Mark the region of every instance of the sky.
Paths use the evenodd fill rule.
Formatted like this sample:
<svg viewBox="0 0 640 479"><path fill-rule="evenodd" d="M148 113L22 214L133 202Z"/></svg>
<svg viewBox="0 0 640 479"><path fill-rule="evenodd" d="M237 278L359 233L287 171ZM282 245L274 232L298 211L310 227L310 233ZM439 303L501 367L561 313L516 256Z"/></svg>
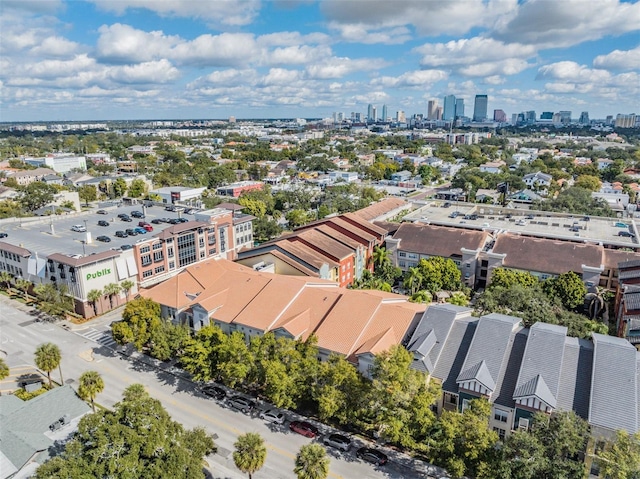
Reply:
<svg viewBox="0 0 640 479"><path fill-rule="evenodd" d="M574 119L587 110L591 119L624 113L640 113L640 0L70 0L0 0L0 121L63 121L139 119L326 118L337 112L366 114L368 104L376 105L379 114L386 103L389 117L403 110L407 116L427 112L427 101L452 94L465 100L465 115L472 116L475 94L488 94L488 110L501 109L508 113L572 110Z"/></svg>

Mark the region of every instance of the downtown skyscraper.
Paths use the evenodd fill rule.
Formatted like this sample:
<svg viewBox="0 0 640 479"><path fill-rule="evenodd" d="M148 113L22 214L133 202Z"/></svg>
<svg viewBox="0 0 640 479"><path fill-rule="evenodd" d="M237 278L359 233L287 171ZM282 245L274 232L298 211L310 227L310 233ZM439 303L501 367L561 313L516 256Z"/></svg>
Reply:
<svg viewBox="0 0 640 479"><path fill-rule="evenodd" d="M487 120L488 100L488 95L475 95L474 109L473 120L475 122L481 122Z"/></svg>

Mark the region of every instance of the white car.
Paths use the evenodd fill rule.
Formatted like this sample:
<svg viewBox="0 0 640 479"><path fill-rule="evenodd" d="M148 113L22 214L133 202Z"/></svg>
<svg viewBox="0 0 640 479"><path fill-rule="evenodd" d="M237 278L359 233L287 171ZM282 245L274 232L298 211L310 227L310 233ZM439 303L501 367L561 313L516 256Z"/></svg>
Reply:
<svg viewBox="0 0 640 479"><path fill-rule="evenodd" d="M259 416L262 419L274 423L279 424L283 424L285 419L285 415L277 410L270 409L262 411Z"/></svg>
<svg viewBox="0 0 640 479"><path fill-rule="evenodd" d="M73 225L71 228L72 231L77 232L86 232L86 227L83 225Z"/></svg>

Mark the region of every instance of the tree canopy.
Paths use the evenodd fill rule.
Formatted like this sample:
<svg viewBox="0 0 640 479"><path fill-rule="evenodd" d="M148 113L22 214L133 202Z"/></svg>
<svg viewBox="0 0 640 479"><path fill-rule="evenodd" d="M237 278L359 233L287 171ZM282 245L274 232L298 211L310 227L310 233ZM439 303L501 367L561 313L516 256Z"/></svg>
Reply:
<svg viewBox="0 0 640 479"><path fill-rule="evenodd" d="M140 383L125 388L122 400L115 405L113 411L103 410L84 416L80 421L77 433L66 445L63 453L40 466L35 475L36 479L71 477L85 478L94 477L115 477L137 479L171 479L175 478L196 479L204 478L202 459L215 450L214 440L201 427L186 431L182 425L172 420L158 400L151 398Z"/></svg>

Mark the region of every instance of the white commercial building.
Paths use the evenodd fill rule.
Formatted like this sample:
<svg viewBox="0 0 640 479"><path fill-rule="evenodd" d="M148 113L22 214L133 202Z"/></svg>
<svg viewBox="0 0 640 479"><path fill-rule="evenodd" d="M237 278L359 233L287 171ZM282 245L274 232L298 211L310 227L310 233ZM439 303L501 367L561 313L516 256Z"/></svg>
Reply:
<svg viewBox="0 0 640 479"><path fill-rule="evenodd" d="M50 154L45 157L44 164L58 173L66 173L74 169L85 170L87 169L86 164L86 159L84 156L80 156L61 154Z"/></svg>

